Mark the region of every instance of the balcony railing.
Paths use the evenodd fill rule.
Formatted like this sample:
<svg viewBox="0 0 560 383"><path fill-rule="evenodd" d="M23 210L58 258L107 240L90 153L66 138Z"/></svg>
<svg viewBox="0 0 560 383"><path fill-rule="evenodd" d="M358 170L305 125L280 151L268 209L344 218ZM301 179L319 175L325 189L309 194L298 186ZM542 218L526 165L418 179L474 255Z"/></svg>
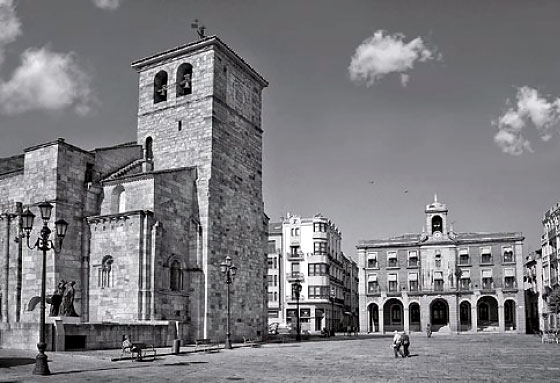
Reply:
<svg viewBox="0 0 560 383"><path fill-rule="evenodd" d="M300 251L300 252L295 253L291 253L291 252L286 254L286 257L288 261L292 261L303 260L304 258L304 253Z"/></svg>
<svg viewBox="0 0 560 383"><path fill-rule="evenodd" d="M287 273L287 279L289 282L302 281L303 281L304 277L303 273L299 272L289 272L291 273Z"/></svg>

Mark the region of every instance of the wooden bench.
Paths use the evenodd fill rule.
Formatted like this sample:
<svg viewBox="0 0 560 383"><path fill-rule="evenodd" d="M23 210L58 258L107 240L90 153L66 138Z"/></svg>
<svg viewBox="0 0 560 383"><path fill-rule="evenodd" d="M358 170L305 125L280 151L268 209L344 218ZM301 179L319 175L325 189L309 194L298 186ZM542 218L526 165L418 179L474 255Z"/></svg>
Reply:
<svg viewBox="0 0 560 383"><path fill-rule="evenodd" d="M132 343L132 347L130 349L132 361L141 361L148 357L152 358L152 360L156 360L156 355L157 353L153 345L148 345L144 343L140 343Z"/></svg>
<svg viewBox="0 0 560 383"><path fill-rule="evenodd" d="M260 346L259 341L257 338L252 338L243 336L243 340L244 344L245 345L253 347L258 347Z"/></svg>
<svg viewBox="0 0 560 383"><path fill-rule="evenodd" d="M195 342L195 351L214 352L219 352L220 345L219 342L209 339L205 338L203 339L196 339Z"/></svg>

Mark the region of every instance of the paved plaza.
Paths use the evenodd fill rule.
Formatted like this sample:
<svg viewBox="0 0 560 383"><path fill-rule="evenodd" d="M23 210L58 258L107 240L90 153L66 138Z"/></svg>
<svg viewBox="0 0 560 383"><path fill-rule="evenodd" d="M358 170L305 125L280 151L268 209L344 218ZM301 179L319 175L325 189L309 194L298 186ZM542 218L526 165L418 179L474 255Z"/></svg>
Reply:
<svg viewBox="0 0 560 383"><path fill-rule="evenodd" d="M266 344L258 348L237 348L216 353L197 353L161 356L154 361L138 362L124 361L110 362L111 357L119 355L119 350L108 350L85 352L48 353L52 375L47 377L32 376L34 352L9 350L0 350L0 382L168 382L303 382L307 383L348 382L560 382L560 344L542 344L539 337L528 335L435 335L432 339L412 334L411 358L394 358L389 337L360 336L353 338L340 336L325 340Z"/></svg>

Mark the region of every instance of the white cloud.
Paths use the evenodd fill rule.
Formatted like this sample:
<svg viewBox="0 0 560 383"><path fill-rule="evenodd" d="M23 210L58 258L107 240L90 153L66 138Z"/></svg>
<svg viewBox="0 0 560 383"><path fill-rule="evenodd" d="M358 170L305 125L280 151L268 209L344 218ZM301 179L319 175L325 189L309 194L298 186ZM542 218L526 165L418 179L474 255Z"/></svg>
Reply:
<svg viewBox="0 0 560 383"><path fill-rule="evenodd" d="M0 0L0 64L2 63L4 54L4 46L9 43L13 42L21 33L21 24L15 13L15 6L13 0Z"/></svg>
<svg viewBox="0 0 560 383"><path fill-rule="evenodd" d="M503 152L513 155L519 155L526 151L532 152L531 143L523 137L522 132L526 127L534 127L537 131L543 141L549 141L552 137L554 130L560 123L560 98L553 100L548 100L544 97L539 95L538 91L532 88L525 86L517 89L515 106L511 107L493 123L499 129L494 138L495 143L501 148ZM509 99L507 103L511 103Z"/></svg>
<svg viewBox="0 0 560 383"><path fill-rule="evenodd" d="M58 53L52 52L47 48L27 49L22 55L22 61L20 66L16 68L10 80L6 81L0 81L0 109L7 114L15 114L37 109L50 110L57 110L69 107L73 107L78 114L86 114L90 109L92 99L88 76L78 66L73 53Z"/></svg>
<svg viewBox="0 0 560 383"><path fill-rule="evenodd" d="M110 10L114 10L118 8L120 6L121 0L93 0L94 4L98 7L102 9Z"/></svg>
<svg viewBox="0 0 560 383"><path fill-rule="evenodd" d="M407 72L414 68L415 62L424 62L435 59L440 60L442 55L437 54L435 49L430 49L419 36L407 43L404 42L405 36L402 34L384 35L385 31L379 30L370 37L365 40L359 45L351 59L350 67L348 68L351 80L359 84L365 83L367 87L371 86L378 80L391 73L401 73L401 86L406 86L410 77Z"/></svg>

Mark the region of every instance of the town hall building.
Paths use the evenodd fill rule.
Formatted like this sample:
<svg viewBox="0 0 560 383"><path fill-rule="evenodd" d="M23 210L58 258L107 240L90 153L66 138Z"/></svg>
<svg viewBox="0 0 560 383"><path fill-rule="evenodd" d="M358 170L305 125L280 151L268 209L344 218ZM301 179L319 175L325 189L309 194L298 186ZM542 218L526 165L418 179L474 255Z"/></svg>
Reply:
<svg viewBox="0 0 560 383"><path fill-rule="evenodd" d="M482 233L478 232L455 232L449 223L447 206L434 197L434 201L425 207L425 229L420 233L406 234L382 240L363 240L357 245L359 273L360 331L387 333L397 330L410 332L425 331L428 324L434 332L460 333L493 332L525 333L525 319L523 281L523 237L521 233L511 232Z"/></svg>
<svg viewBox="0 0 560 383"><path fill-rule="evenodd" d="M226 339L226 284L220 266L228 255L238 270L230 293L231 331L234 340L244 337L256 338L264 336L267 322L266 282L266 251L268 220L264 212L262 189L262 131L261 112L262 91L268 84L253 68L217 37L205 37L192 43L164 51L132 63L132 67L140 74L137 141L93 150L84 150L61 139L27 148L22 154L0 160L0 347L34 348L37 341L40 305L31 304L41 293L41 252L28 249L22 228L22 212L27 208L40 218L38 205L46 200L53 205L51 224L59 218L70 223L61 249L47 253L46 292L51 295L61 281L74 282L74 316L50 315L46 305L48 349L120 347L123 333L135 340L164 347L176 338L188 341L200 338ZM32 242L38 236L42 224L36 222L31 233Z"/></svg>

